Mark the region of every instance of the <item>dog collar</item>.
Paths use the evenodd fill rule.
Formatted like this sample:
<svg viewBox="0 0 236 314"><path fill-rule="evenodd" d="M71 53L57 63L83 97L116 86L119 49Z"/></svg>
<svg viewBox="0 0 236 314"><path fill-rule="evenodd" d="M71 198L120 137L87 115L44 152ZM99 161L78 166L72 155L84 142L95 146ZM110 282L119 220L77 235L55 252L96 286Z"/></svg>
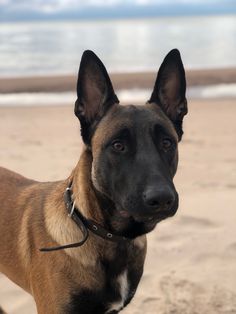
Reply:
<svg viewBox="0 0 236 314"><path fill-rule="evenodd" d="M104 239L109 241L119 243L123 243L131 240L122 236L116 235L108 231L93 220L85 218L79 210L75 205L75 203L72 199L72 181L66 189L64 196L65 205L68 212L68 216L75 222L81 231L83 235L83 239L79 242L56 247L42 248L39 250L42 252L47 252L65 249L69 248L73 248L82 246L87 240L89 236L88 230L94 234Z"/></svg>

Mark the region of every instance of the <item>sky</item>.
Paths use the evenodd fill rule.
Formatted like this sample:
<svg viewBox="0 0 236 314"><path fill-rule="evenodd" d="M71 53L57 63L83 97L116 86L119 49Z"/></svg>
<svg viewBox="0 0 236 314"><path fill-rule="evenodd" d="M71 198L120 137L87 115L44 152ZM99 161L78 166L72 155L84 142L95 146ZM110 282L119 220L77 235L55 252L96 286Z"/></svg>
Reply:
<svg viewBox="0 0 236 314"><path fill-rule="evenodd" d="M0 21L19 19L52 18L75 17L107 17L105 16L116 17L130 15L134 17L136 16L161 15L175 14L202 13L236 13L236 0L0 0Z"/></svg>

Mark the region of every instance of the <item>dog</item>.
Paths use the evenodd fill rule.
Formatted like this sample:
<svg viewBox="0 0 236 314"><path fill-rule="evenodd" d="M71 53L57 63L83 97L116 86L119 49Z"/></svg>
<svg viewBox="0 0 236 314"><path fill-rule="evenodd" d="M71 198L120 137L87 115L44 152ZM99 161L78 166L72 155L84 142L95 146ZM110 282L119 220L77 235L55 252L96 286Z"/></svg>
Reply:
<svg viewBox="0 0 236 314"><path fill-rule="evenodd" d="M134 295L142 275L146 252L146 234L155 228L157 223L175 214L178 207L178 195L173 183L173 178L177 170L178 156L177 146L183 135L182 125L183 117L187 114L186 87L185 73L180 54L177 49L173 49L166 56L158 72L153 91L149 100L145 105L120 105L105 67L98 57L91 51L85 51L81 60L77 84L77 99L75 103L75 114L80 122L84 149L76 166L69 177L63 181L42 183L31 180L4 168L0 168L0 271L34 297L38 314L117 314L130 302Z"/></svg>

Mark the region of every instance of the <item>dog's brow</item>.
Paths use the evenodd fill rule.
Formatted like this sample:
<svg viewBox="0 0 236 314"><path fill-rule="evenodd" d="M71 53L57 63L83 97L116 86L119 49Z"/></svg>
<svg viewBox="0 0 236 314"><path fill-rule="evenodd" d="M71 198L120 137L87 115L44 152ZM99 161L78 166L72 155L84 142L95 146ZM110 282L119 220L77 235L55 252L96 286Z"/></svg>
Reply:
<svg viewBox="0 0 236 314"><path fill-rule="evenodd" d="M107 143L115 139L120 138L124 139L128 138L131 134L131 128L127 127L128 126L121 125L119 128L119 126L116 128L116 132L113 133L106 142Z"/></svg>
<svg viewBox="0 0 236 314"><path fill-rule="evenodd" d="M159 121L158 123L155 123L152 128L155 133L158 133L165 134L171 137L174 137L176 140L177 142L176 136L177 135L173 132L163 124L162 125Z"/></svg>

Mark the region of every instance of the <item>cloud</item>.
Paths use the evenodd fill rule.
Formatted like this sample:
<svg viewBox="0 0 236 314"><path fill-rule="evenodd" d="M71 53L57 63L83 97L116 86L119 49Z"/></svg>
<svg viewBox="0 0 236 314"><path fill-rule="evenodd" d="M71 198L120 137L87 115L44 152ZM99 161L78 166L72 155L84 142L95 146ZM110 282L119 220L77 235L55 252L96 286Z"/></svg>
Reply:
<svg viewBox="0 0 236 314"><path fill-rule="evenodd" d="M0 6L8 5L10 2L9 0L0 0Z"/></svg>

